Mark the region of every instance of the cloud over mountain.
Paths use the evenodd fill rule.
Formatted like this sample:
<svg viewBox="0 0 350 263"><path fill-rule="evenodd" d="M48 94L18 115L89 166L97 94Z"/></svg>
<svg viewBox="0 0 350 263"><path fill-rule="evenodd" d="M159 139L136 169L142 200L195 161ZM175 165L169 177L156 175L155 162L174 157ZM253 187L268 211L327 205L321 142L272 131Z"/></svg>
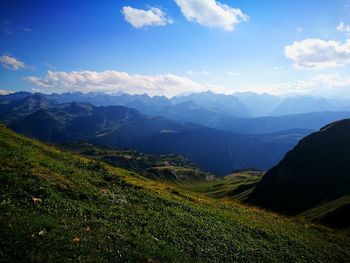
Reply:
<svg viewBox="0 0 350 263"><path fill-rule="evenodd" d="M137 94L146 93L150 95L163 95L172 96L189 90L194 91L201 91L205 90L205 86L193 81L188 78L172 74L158 75L150 76L137 74L133 75L124 72L112 71L103 71L99 72L93 71L85 71L57 72L49 71L45 77L29 77L25 79L44 89L66 91L99 92L105 92L109 93L120 92L127 92L133 94Z"/></svg>

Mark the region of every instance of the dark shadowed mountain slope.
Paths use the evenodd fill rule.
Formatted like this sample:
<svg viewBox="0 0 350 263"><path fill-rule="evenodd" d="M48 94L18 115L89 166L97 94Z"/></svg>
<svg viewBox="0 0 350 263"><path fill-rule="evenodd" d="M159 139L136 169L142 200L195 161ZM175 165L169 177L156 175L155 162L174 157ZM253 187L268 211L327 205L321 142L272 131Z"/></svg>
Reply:
<svg viewBox="0 0 350 263"><path fill-rule="evenodd" d="M268 171L247 201L251 203L270 209L290 214L296 214L317 206L323 203L331 201L350 193L350 118L327 125L318 132L303 138L293 150L286 154L285 158L275 167Z"/></svg>
<svg viewBox="0 0 350 263"><path fill-rule="evenodd" d="M251 168L255 168L263 170L267 170L279 161L287 149L294 147L289 143L285 143L278 140L266 142L262 139L213 129L200 127L177 132L164 132L137 140L132 144L132 148L148 153L173 153L185 156L204 169L213 172L223 175L236 170Z"/></svg>

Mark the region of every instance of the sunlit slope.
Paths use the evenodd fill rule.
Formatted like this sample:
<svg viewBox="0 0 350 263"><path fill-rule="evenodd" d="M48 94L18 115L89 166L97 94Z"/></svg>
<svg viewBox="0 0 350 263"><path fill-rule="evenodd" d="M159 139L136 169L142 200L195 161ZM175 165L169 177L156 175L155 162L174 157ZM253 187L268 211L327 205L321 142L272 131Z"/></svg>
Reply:
<svg viewBox="0 0 350 263"><path fill-rule="evenodd" d="M261 179L264 174L264 172L257 170L241 170L243 171L238 171L223 177L219 178L214 178L210 180L204 181L187 182L178 186L185 189L195 192L201 193L205 195L213 198L233 200L237 200L244 201L254 189Z"/></svg>
<svg viewBox="0 0 350 263"><path fill-rule="evenodd" d="M189 262L225 262L283 262L343 262L350 259L349 240L345 235L326 229L303 224L275 215L229 202L218 201L201 195L183 191L168 185L145 179L135 173L113 167L72 154L63 152L53 147L17 135L2 126L0 126L0 225L0 261L78 261Z"/></svg>

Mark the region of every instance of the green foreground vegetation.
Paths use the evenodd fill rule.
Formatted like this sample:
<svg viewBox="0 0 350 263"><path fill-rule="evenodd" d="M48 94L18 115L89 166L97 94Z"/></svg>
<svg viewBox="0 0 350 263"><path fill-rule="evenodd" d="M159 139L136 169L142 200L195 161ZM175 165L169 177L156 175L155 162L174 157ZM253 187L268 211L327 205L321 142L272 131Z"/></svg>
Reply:
<svg viewBox="0 0 350 263"><path fill-rule="evenodd" d="M0 249L0 261L59 261L164 262L346 262L350 260L350 239L348 233L311 224L304 220L289 218L243 205L228 199L214 199L203 194L184 189L172 183L161 182L147 178L135 172L111 166L100 161L92 160L18 135L0 125Z"/></svg>

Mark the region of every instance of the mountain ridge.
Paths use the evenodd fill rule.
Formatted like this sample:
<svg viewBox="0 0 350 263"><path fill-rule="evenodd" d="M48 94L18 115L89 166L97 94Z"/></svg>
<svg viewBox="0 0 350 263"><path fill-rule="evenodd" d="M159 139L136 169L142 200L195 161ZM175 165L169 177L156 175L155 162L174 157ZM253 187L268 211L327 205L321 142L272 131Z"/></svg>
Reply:
<svg viewBox="0 0 350 263"><path fill-rule="evenodd" d="M297 214L322 204L339 198L349 193L350 179L349 173L350 169L350 164L348 159L350 155L350 119L346 119L329 124L324 127L318 132L312 134L304 138L289 152L279 164L268 171L248 199L248 202L277 211L289 214Z"/></svg>

